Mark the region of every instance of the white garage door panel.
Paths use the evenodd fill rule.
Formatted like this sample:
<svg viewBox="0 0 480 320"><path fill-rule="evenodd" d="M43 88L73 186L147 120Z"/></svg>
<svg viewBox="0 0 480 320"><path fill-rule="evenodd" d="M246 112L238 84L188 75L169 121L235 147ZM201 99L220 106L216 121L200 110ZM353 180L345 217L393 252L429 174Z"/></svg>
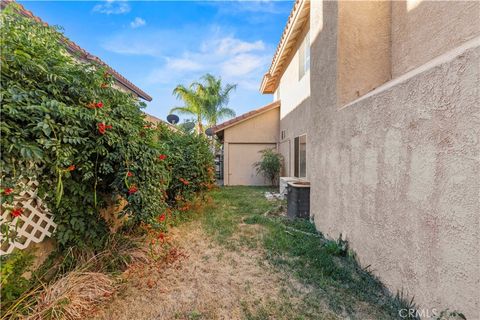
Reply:
<svg viewBox="0 0 480 320"><path fill-rule="evenodd" d="M229 154L228 158L229 164L229 185L268 185L269 183L265 181L262 175L257 175L256 170L254 166L255 162L260 161L261 157L260 151L269 148L276 148L275 144L231 144L229 146Z"/></svg>

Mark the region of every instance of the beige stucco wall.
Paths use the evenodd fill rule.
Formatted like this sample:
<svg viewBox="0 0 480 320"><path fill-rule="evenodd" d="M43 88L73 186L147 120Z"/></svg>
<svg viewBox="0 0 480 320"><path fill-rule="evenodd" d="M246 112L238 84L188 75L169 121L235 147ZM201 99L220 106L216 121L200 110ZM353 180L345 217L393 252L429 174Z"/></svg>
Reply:
<svg viewBox="0 0 480 320"><path fill-rule="evenodd" d="M257 176L253 167L254 163L260 160L261 155L258 151L268 148L276 148L278 140L280 111L279 108L275 108L246 120L224 130L224 185L265 185L269 184L261 176ZM231 180L232 175L234 176Z"/></svg>
<svg viewBox="0 0 480 320"><path fill-rule="evenodd" d="M391 1L369 1L340 1L338 5L338 31L337 35L338 49L337 57L339 62L337 72L338 104L342 105L355 99L374 89L387 81L391 79L391 63L390 58L391 36Z"/></svg>
<svg viewBox="0 0 480 320"><path fill-rule="evenodd" d="M480 33L480 1L438 1L406 0L404 1L392 1L392 74L396 77L418 66L472 38Z"/></svg>
<svg viewBox="0 0 480 320"><path fill-rule="evenodd" d="M338 3L329 1L311 1L311 16L318 20L311 20L312 55L311 80L310 121L308 127L308 157L311 182L311 210L317 228L329 236L336 238L341 233L346 236L363 265L369 265L386 285L394 292L403 288L422 308L455 309L464 312L468 319L480 319L480 267L479 236L480 188L480 117L479 80L480 48L459 49L400 79L394 80L357 101L339 110L337 106L337 62ZM428 57L419 55L416 64ZM456 20L443 20L446 25ZM419 53L424 46L418 43Z"/></svg>
<svg viewBox="0 0 480 320"><path fill-rule="evenodd" d="M277 135L281 138L281 132L284 131L285 137L280 140L278 151L282 154L284 161L281 176L294 176L294 138L300 135L306 134L306 129L308 121L309 113L310 79L310 73L309 69L300 80L299 78L299 47L309 30L310 24L307 20L303 29L299 35L297 43L293 50L287 67L280 79L278 87L273 99L279 98L281 100L280 123L280 130ZM308 175L308 162L307 164L307 177Z"/></svg>
<svg viewBox="0 0 480 320"><path fill-rule="evenodd" d="M310 71L308 70L300 80L299 77L299 47L309 30L309 22L307 21L305 26L298 38L297 44L292 51L288 65L281 77L276 92L273 97L274 100L281 100L281 105L280 118L282 119L291 112L307 98L310 96Z"/></svg>
<svg viewBox="0 0 480 320"><path fill-rule="evenodd" d="M308 97L299 102L296 107L283 117L280 120L280 133L283 129L285 133L285 138L280 140L279 151L282 155L284 159L284 163L282 176L290 177L294 176L294 139L301 135L307 134L307 126L309 122L310 110L310 98ZM308 180L310 162L307 162L307 178ZM307 160L309 151L308 146L308 134L307 137Z"/></svg>

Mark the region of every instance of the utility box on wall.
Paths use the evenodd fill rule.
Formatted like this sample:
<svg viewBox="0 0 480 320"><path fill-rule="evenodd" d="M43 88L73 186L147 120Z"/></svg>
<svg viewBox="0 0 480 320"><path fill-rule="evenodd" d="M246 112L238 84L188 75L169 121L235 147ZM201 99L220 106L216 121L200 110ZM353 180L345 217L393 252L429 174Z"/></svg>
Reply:
<svg viewBox="0 0 480 320"><path fill-rule="evenodd" d="M287 188L287 216L290 218L299 218L310 219L310 182L297 182L292 182L288 183Z"/></svg>

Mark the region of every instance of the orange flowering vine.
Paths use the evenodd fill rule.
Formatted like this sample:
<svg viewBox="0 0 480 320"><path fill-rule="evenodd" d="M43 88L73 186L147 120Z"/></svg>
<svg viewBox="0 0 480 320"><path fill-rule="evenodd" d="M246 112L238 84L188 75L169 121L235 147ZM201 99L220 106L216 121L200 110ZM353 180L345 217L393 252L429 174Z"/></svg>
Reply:
<svg viewBox="0 0 480 320"><path fill-rule="evenodd" d="M9 195L13 192L13 189L11 188L5 188L4 190L3 188L3 193L8 196Z"/></svg>
<svg viewBox="0 0 480 320"><path fill-rule="evenodd" d="M131 186L128 191L129 195L131 195L137 192L138 192L138 188L135 186Z"/></svg>
<svg viewBox="0 0 480 320"><path fill-rule="evenodd" d="M71 165L66 169L69 171L73 171L77 168L76 167L75 165Z"/></svg>
<svg viewBox="0 0 480 320"><path fill-rule="evenodd" d="M97 126L98 130L100 134L104 135L106 131L106 129L112 129L112 125L105 125L105 123L98 123Z"/></svg>
<svg viewBox="0 0 480 320"><path fill-rule="evenodd" d="M166 215L164 212L163 214L158 217L158 221L161 222L165 221Z"/></svg>
<svg viewBox="0 0 480 320"><path fill-rule="evenodd" d="M128 177L132 177L134 174L132 172L128 171L127 174Z"/></svg>
<svg viewBox="0 0 480 320"><path fill-rule="evenodd" d="M158 156L159 160L164 160L168 157L164 154L162 154Z"/></svg>
<svg viewBox="0 0 480 320"><path fill-rule="evenodd" d="M103 108L104 105L103 102L91 102L87 104L87 108L91 109L102 108Z"/></svg>
<svg viewBox="0 0 480 320"><path fill-rule="evenodd" d="M24 209L22 208L16 208L11 211L11 215L14 217L18 217L22 215Z"/></svg>

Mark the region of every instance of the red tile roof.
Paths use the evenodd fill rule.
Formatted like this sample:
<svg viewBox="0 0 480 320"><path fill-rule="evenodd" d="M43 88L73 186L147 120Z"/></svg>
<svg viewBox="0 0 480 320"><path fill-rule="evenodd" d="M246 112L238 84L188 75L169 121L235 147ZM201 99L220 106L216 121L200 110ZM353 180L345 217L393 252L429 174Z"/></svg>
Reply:
<svg viewBox="0 0 480 320"><path fill-rule="evenodd" d="M264 106L260 108L243 114L232 119L222 123L212 128L215 134L222 131L228 127L235 125L250 118L254 117L265 112L275 108L280 107L280 100L278 100L274 102Z"/></svg>
<svg viewBox="0 0 480 320"><path fill-rule="evenodd" d="M73 54L77 54L80 58L85 60L91 62L97 63L107 68L107 70L114 78L120 85L131 91L136 95L141 98L147 101L152 101L152 97L136 86L128 80L115 70L108 65L99 58L89 53L85 50L69 39L63 35L64 42L66 46L67 50ZM38 17L34 15L31 11L27 10L21 5L17 3L13 0L1 0L0 5L1 9L4 9L8 4L12 3L16 3L19 7L19 13L24 16L31 18L38 22L48 25L47 23L43 21Z"/></svg>
<svg viewBox="0 0 480 320"><path fill-rule="evenodd" d="M305 23L309 20L310 6L310 0L295 0L294 4L279 42L275 53L272 59L271 65L268 71L262 79L260 90L261 93L274 93L278 86L281 76L288 65L288 60L292 53L292 49L294 48L303 27Z"/></svg>

